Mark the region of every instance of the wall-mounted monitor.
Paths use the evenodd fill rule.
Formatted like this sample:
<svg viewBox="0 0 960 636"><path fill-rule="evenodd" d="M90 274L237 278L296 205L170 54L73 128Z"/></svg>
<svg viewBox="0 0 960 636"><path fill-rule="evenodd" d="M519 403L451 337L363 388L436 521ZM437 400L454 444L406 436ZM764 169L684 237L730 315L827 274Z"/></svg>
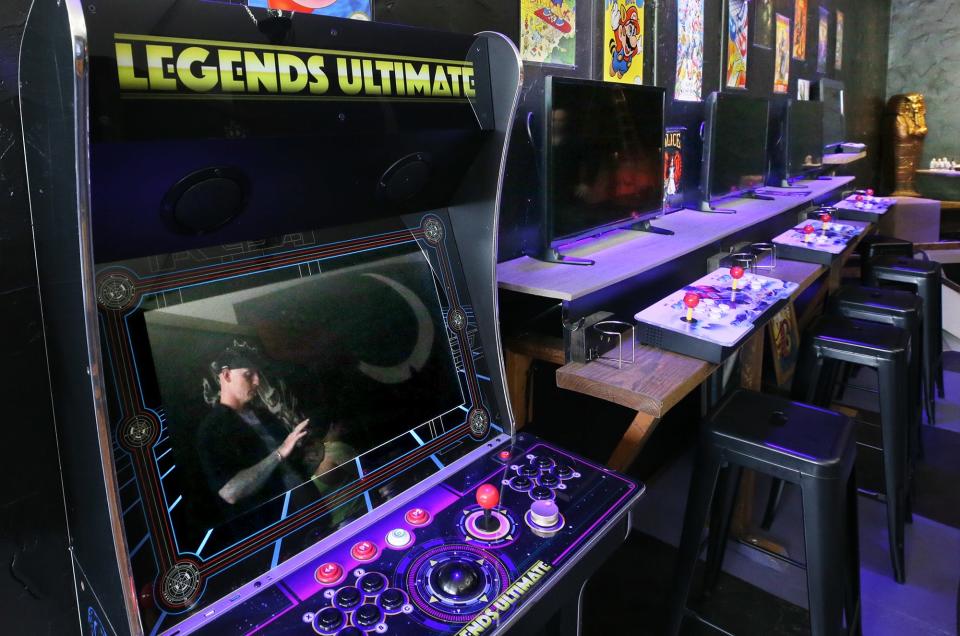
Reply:
<svg viewBox="0 0 960 636"><path fill-rule="evenodd" d="M823 103L823 143L828 152L835 149L835 147L847 141L845 123L844 84L839 81L821 78L816 85L816 99Z"/></svg>
<svg viewBox="0 0 960 636"><path fill-rule="evenodd" d="M544 233L542 259L570 263L577 260L559 255L557 248L579 239L624 227L652 230L648 220L663 214L662 156L663 152L665 90L657 87L639 86L547 76L545 82L544 141L541 154L541 166L543 185Z"/></svg>
<svg viewBox="0 0 960 636"><path fill-rule="evenodd" d="M783 185L787 186L793 181L815 174L823 166L823 103L816 101L801 101L789 100L783 123L780 148L781 152L780 160L783 166Z"/></svg>
<svg viewBox="0 0 960 636"><path fill-rule="evenodd" d="M704 133L703 167L701 176L702 206L703 211L716 211L711 206L711 201L747 194L764 184L768 161L767 156L767 139L769 112L769 103L766 99L737 94L712 92L706 100L707 110Z"/></svg>

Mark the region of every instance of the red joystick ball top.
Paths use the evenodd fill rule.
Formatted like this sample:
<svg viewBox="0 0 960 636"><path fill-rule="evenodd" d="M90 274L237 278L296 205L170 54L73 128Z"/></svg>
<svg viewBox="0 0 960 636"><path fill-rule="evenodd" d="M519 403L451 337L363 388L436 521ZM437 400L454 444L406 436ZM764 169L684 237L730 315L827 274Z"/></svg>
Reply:
<svg viewBox="0 0 960 636"><path fill-rule="evenodd" d="M730 275L735 279L739 279L743 277L744 273L744 267L737 265L730 268Z"/></svg>
<svg viewBox="0 0 960 636"><path fill-rule="evenodd" d="M476 496L477 503L485 510L490 510L498 504L500 496L497 488L490 484L484 484L477 489Z"/></svg>
<svg viewBox="0 0 960 636"><path fill-rule="evenodd" d="M829 223L832 219L832 215L829 213L825 212L820 214L820 220L825 223Z"/></svg>
<svg viewBox="0 0 960 636"><path fill-rule="evenodd" d="M808 224L803 228L803 232L806 234L811 234L815 232L815 229L813 225Z"/></svg>
<svg viewBox="0 0 960 636"><path fill-rule="evenodd" d="M509 450L504 450L499 453L500 460L509 460L511 456L511 454Z"/></svg>
<svg viewBox="0 0 960 636"><path fill-rule="evenodd" d="M700 297L697 293L689 292L684 296L683 301L685 305L689 308L693 309L698 305L700 301Z"/></svg>
<svg viewBox="0 0 960 636"><path fill-rule="evenodd" d="M333 584L340 580L340 579L343 574L343 570L341 566L335 563L325 563L317 568L315 572L315 578L322 584Z"/></svg>
<svg viewBox="0 0 960 636"><path fill-rule="evenodd" d="M874 190L872 189L867 189L866 192L868 196L873 196L874 194Z"/></svg>
<svg viewBox="0 0 960 636"><path fill-rule="evenodd" d="M864 199L863 195L856 195L855 200L859 202L864 200Z"/></svg>

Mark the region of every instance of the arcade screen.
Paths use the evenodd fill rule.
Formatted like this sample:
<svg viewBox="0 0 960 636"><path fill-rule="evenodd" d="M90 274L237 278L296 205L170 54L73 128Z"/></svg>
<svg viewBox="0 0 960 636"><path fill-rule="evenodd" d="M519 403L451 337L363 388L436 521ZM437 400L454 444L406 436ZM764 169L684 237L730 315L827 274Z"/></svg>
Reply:
<svg viewBox="0 0 960 636"><path fill-rule="evenodd" d="M703 194L711 200L742 193L763 185L767 166L767 140L769 104L766 99L714 92L709 96L704 159L706 163L704 172L707 182Z"/></svg>
<svg viewBox="0 0 960 636"><path fill-rule="evenodd" d="M825 147L831 147L846 142L844 98L844 84L835 80L821 79L818 85L818 100L823 103L823 142Z"/></svg>
<svg viewBox="0 0 960 636"><path fill-rule="evenodd" d="M664 89L547 76L546 80L547 166L547 215L552 221L552 239L575 238L592 230L645 220L661 213L663 201L662 161L664 134Z"/></svg>
<svg viewBox="0 0 960 636"><path fill-rule="evenodd" d="M192 513L175 519L176 536L186 545L197 545L207 528L218 528L213 543L225 544L270 523L299 508L352 481L384 462L378 455L398 446L390 442L426 423L437 427L443 414L454 414L465 401L444 320L444 313L431 264L414 241L294 268L266 271L148 297L142 314L164 415L171 438L184 508ZM285 456L277 467L272 460L279 449ZM347 510L334 518L346 520L356 515ZM287 448L282 447L292 434L297 439Z"/></svg>
<svg viewBox="0 0 960 636"><path fill-rule="evenodd" d="M786 175L788 179L804 175L822 166L823 154L823 104L815 101L795 101L791 100L788 104L785 121Z"/></svg>

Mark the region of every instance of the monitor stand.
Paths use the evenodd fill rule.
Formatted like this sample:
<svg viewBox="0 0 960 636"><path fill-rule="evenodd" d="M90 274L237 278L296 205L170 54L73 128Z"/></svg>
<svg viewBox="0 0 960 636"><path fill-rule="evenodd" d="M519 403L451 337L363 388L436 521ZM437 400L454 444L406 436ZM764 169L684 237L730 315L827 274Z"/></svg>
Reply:
<svg viewBox="0 0 960 636"><path fill-rule="evenodd" d="M809 190L809 186L805 185L796 185L786 180L782 180L780 186L777 187L788 189L798 189Z"/></svg>
<svg viewBox="0 0 960 636"><path fill-rule="evenodd" d="M777 197L764 194L760 194L755 191L751 191L742 194L741 197L743 198L759 200L775 201Z"/></svg>
<svg viewBox="0 0 960 636"><path fill-rule="evenodd" d="M550 263L585 266L591 266L595 264L594 260L575 257L561 254L559 251L552 247L548 247L540 254L533 257L537 260Z"/></svg>
<svg viewBox="0 0 960 636"><path fill-rule="evenodd" d="M686 208L692 210L706 213L729 214L735 214L738 212L734 209L716 208L712 207L709 201L701 201L700 208Z"/></svg>
<svg viewBox="0 0 960 636"><path fill-rule="evenodd" d="M653 226L649 220L644 220L629 226L626 229L651 233L662 235L675 235L674 231L667 229Z"/></svg>

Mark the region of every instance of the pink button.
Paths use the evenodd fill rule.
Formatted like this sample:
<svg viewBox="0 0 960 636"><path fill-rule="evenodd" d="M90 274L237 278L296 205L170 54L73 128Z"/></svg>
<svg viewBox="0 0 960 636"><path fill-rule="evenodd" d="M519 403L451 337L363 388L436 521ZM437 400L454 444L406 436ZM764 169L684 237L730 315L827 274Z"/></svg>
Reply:
<svg viewBox="0 0 960 636"><path fill-rule="evenodd" d="M499 458L502 460L509 460L511 456L511 455L510 451L506 450L504 450L499 453Z"/></svg>
<svg viewBox="0 0 960 636"><path fill-rule="evenodd" d="M369 541L360 541L351 548L351 556L358 561L371 561L377 554L377 549L376 545Z"/></svg>
<svg viewBox="0 0 960 636"><path fill-rule="evenodd" d="M339 581L343 574L343 568L338 564L330 562L332 563L326 563L317 568L315 572L315 577L318 582L327 585L335 583Z"/></svg>
<svg viewBox="0 0 960 636"><path fill-rule="evenodd" d="M405 519L410 525L419 526L425 525L429 521L430 517L429 513L425 510L421 508L415 508L406 512Z"/></svg>

